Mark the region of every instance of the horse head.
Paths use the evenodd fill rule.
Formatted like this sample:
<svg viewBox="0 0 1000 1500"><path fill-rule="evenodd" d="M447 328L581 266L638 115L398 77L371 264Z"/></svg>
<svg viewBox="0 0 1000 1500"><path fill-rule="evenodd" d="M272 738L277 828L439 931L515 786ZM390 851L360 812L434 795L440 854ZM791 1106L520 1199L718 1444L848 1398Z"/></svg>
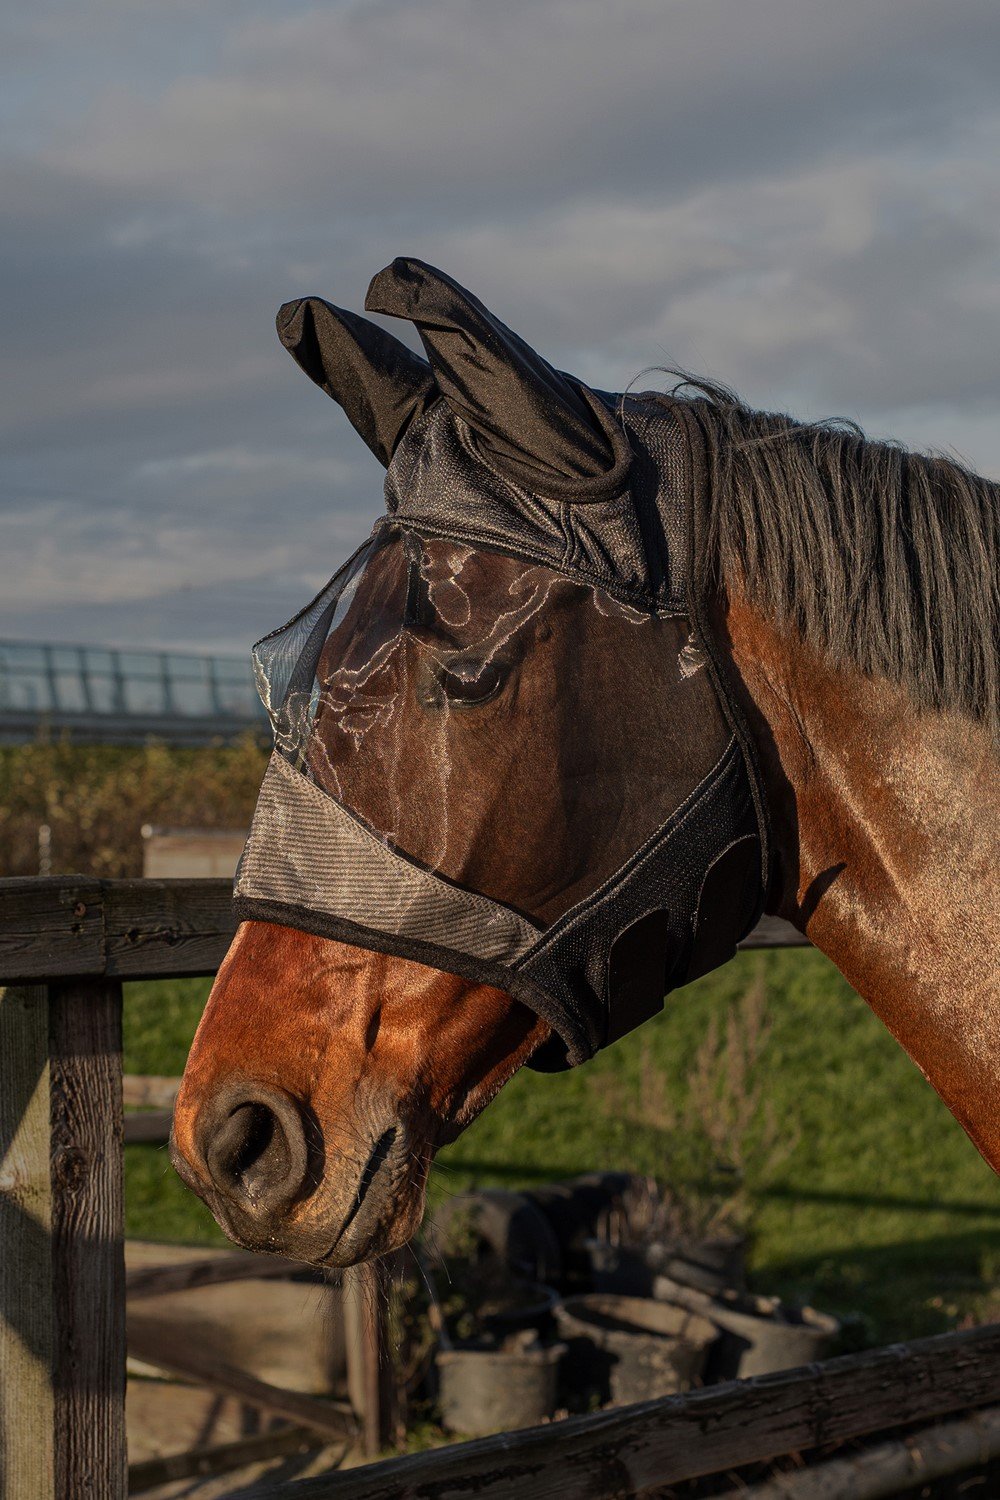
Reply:
<svg viewBox="0 0 1000 1500"><path fill-rule="evenodd" d="M397 261L373 281L366 308L414 320L427 354L425 362L370 321L311 298L285 306L277 318L280 338L310 377L337 401L387 470L387 511L370 539L302 614L254 648L259 682L275 728L275 749L235 888L240 927L219 973L191 1051L174 1117L173 1162L234 1239L325 1264L347 1264L402 1243L419 1224L429 1163L526 1061L543 1068L577 1063L660 1007L665 992L724 959L761 909L764 845L748 759L691 603L691 436L667 402L613 400L554 370L454 282L416 261Z"/></svg>

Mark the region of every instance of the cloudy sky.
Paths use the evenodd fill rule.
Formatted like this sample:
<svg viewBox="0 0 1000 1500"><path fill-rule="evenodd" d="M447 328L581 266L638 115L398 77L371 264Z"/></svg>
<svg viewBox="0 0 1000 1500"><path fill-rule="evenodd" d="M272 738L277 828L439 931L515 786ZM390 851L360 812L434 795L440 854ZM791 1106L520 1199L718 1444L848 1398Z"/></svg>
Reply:
<svg viewBox="0 0 1000 1500"><path fill-rule="evenodd" d="M0 156L2 338L0 635L240 649L297 609L369 527L381 503L381 472L336 408L299 373L273 336L276 305L304 292L360 308L369 277L398 253L418 255L457 276L554 361L601 386L622 386L648 365L675 364L730 382L754 405L857 418L872 432L957 452L980 471L1000 477L1000 17L996 0L350 0L315 5L291 0L4 0Z"/></svg>

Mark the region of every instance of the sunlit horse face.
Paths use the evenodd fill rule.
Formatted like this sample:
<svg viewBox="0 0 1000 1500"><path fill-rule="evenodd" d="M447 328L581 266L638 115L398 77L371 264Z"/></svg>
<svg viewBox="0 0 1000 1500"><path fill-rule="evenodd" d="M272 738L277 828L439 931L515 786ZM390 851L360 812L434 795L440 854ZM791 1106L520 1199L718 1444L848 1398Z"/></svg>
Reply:
<svg viewBox="0 0 1000 1500"><path fill-rule="evenodd" d="M526 561L433 538L420 542L421 604L413 610L412 540L385 544L369 564L346 616L327 643L319 667L320 698L305 756L314 779L400 848L459 885L481 892L547 924L616 870L658 825L660 805L676 805L709 768L716 751L689 733L693 710L704 716L706 697L686 651L687 623L645 616L605 595ZM233 1238L328 1264L346 1264L406 1241L419 1222L432 1152L466 1125L549 1033L544 1022L502 993L417 964L268 923L244 922L218 977L192 1049L175 1115L175 1161Z"/></svg>

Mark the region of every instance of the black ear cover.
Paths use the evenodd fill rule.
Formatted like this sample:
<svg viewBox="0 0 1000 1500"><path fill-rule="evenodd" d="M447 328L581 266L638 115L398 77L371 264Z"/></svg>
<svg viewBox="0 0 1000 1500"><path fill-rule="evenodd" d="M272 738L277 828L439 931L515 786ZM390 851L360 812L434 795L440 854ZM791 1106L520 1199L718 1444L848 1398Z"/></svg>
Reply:
<svg viewBox="0 0 1000 1500"><path fill-rule="evenodd" d="M357 432L384 466L388 465L401 438L411 422L441 396L429 365L393 336L369 320L314 296L284 303L275 320L280 341L307 375L342 407Z"/></svg>
<svg viewBox="0 0 1000 1500"><path fill-rule="evenodd" d="M611 498L625 489L632 453L623 429L602 401L583 384L556 370L454 280L417 259L399 258L373 279L365 303L367 311L409 319L416 325L442 395L475 435L487 458L509 479L536 494L566 501L592 501Z"/></svg>

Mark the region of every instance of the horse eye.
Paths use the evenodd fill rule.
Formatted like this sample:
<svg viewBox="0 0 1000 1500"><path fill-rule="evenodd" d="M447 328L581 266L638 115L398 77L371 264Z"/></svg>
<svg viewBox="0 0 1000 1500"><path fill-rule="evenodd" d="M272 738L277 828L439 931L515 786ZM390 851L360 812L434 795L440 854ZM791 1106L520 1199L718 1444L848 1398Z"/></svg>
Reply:
<svg viewBox="0 0 1000 1500"><path fill-rule="evenodd" d="M455 657L435 665L428 690L421 695L428 706L472 707L483 704L498 694L504 684L505 674L502 664L470 658Z"/></svg>

